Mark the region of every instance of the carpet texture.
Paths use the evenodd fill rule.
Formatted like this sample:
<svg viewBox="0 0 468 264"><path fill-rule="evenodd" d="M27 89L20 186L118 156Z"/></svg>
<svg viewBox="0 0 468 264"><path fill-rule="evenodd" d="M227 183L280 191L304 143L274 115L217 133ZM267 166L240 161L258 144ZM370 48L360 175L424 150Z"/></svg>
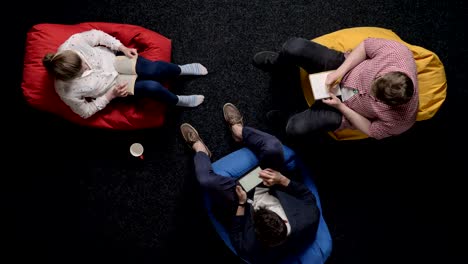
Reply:
<svg viewBox="0 0 468 264"><path fill-rule="evenodd" d="M309 154L305 159L314 174L322 202L323 212L333 237L333 252L327 263L454 263L449 260L449 219L454 213L455 175L446 170L462 171L462 156L453 155L451 149L467 142L452 132L462 129L461 105L468 99L466 86L456 85L466 81L466 74L457 70L466 63L467 50L463 45L466 35L462 21L466 12L466 4L459 0L450 7L447 1L287 1L237 1L215 0L185 1L180 0L162 1L85 0L81 1L36 1L31 4L17 3L11 13L15 18L5 22L8 46L5 51L9 65L6 87L9 106L5 121L8 138L4 148L7 156L2 193L5 197L4 237L11 263L133 263L240 263L217 236L204 211L200 189L193 173L192 153L187 147L179 133L179 125L186 121L196 127L213 153L213 162L240 147L232 140L223 120L222 107L227 101L235 104L244 115L246 124L270 132L275 132L266 122L265 113L275 107L270 75L252 67L251 60L255 52L279 48L284 41L293 36L312 38L344 28L363 26L377 26L393 30L406 42L424 47L436 53L445 65L449 89L446 102L432 119L420 122L403 135L384 140L303 142L298 148L299 154ZM180 64L199 62L206 66L209 72L208 76L180 78L172 84L178 94L205 94L205 102L196 109L170 109L165 127L135 131L110 131L79 127L52 115L29 108L23 100L20 89L26 31L36 23L54 23L73 24L87 21L97 21L136 24L160 33L173 41L173 62ZM145 161L134 160L127 149L133 142L141 142L145 148ZM454 38L456 57L452 57L449 65L448 38ZM455 34L449 34L449 28L457 30Z"/></svg>

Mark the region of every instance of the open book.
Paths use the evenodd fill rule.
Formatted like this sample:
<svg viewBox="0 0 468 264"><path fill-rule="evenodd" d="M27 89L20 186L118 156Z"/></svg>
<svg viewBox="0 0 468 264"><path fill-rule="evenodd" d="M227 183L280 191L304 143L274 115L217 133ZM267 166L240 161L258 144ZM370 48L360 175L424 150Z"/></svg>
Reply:
<svg viewBox="0 0 468 264"><path fill-rule="evenodd" d="M136 66L137 56L133 57L135 58L130 58L126 56L116 56L115 63L114 61L114 66L116 70L119 74L116 81L118 83L127 83L127 89L129 94L133 95L134 93L134 88L135 82L137 78L136 70Z"/></svg>
<svg viewBox="0 0 468 264"><path fill-rule="evenodd" d="M340 85L336 85L332 90L333 91L329 91L329 89L325 84L326 79L328 74L333 71L326 71L322 72L310 74L309 75L309 79L312 90L312 94L313 94L315 100L318 100L326 98L330 98L329 92L333 92L336 96L340 96L341 94L341 89Z"/></svg>

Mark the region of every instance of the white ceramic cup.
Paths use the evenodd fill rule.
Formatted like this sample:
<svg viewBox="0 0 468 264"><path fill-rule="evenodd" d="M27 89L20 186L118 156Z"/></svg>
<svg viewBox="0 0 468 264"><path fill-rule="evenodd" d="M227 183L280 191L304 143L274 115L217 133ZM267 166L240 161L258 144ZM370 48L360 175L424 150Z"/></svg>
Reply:
<svg viewBox="0 0 468 264"><path fill-rule="evenodd" d="M143 146L139 143L133 143L130 147L130 153L135 157L139 157L137 158L143 159L143 154L144 150Z"/></svg>

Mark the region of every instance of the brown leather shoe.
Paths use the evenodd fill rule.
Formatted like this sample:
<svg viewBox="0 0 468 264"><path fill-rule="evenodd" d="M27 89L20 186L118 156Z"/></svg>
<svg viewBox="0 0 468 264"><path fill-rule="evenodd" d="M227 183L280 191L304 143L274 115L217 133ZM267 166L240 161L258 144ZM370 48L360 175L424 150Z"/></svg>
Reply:
<svg viewBox="0 0 468 264"><path fill-rule="evenodd" d="M236 124L239 124L243 126L243 118L239 110L231 103L226 103L223 107L223 112L225 121L227 122L230 127L231 127Z"/></svg>
<svg viewBox="0 0 468 264"><path fill-rule="evenodd" d="M213 156L211 152L200 137L196 129L189 124L187 123L183 123L180 127L181 133L184 139L189 146L189 147L193 149L193 144L198 141L202 143L206 150L209 157Z"/></svg>
<svg viewBox="0 0 468 264"><path fill-rule="evenodd" d="M241 142L243 139L236 136L233 130L233 126L237 124L243 126L243 118L238 109L231 103L226 103L223 107L223 112L224 118L226 122L229 126L229 128L233 137L236 142Z"/></svg>

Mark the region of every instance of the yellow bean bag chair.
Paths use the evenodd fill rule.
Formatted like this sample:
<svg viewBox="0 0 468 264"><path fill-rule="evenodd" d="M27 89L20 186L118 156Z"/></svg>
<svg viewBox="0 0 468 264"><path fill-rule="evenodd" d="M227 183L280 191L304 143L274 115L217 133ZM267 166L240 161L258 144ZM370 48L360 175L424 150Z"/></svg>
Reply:
<svg viewBox="0 0 468 264"><path fill-rule="evenodd" d="M419 88L419 107L417 115L417 121L426 120L434 116L446 98L447 81L443 64L435 53L421 47L409 44L405 42L391 30L383 28L373 27L357 27L344 29L318 37L311 40L335 50L343 52L351 50L364 40L369 37L389 39L398 41L406 45L413 53L417 68ZM328 132L332 137L338 140L347 140L368 138L368 136L357 130L346 129L338 132ZM315 102L312 94L307 72L301 68L301 84L305 98L309 106Z"/></svg>

